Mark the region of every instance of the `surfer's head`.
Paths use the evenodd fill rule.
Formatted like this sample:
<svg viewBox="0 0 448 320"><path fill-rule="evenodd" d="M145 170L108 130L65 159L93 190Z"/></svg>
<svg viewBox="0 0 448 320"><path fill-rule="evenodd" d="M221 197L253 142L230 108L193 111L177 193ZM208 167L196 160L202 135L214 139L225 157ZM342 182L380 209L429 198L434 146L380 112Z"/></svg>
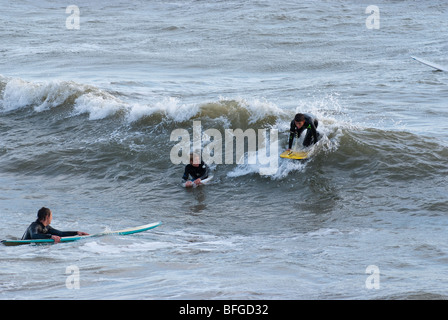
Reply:
<svg viewBox="0 0 448 320"><path fill-rule="evenodd" d="M294 118L294 122L298 129L299 127L299 129L304 125L305 121L305 117L304 114L300 113L297 113Z"/></svg>
<svg viewBox="0 0 448 320"><path fill-rule="evenodd" d="M38 211L37 215L38 221L39 221L46 226L50 224L52 219L52 213L50 209L45 207L43 207Z"/></svg>
<svg viewBox="0 0 448 320"><path fill-rule="evenodd" d="M198 167L201 163L201 157L196 153L190 153L190 164L196 167Z"/></svg>

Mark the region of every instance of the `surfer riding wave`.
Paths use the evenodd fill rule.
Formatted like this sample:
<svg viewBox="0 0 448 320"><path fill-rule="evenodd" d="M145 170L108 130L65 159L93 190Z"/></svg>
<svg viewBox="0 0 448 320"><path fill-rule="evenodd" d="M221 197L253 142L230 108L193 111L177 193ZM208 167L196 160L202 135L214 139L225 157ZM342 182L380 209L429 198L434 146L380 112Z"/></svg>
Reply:
<svg viewBox="0 0 448 320"><path fill-rule="evenodd" d="M307 132L303 142L303 146L307 147L318 142L321 134L317 130L318 125L318 121L313 115L307 114L297 113L294 118L291 122L290 129L290 133L288 143L288 147L287 151L289 151L292 147L293 142L294 138L299 138L304 130L307 129Z"/></svg>

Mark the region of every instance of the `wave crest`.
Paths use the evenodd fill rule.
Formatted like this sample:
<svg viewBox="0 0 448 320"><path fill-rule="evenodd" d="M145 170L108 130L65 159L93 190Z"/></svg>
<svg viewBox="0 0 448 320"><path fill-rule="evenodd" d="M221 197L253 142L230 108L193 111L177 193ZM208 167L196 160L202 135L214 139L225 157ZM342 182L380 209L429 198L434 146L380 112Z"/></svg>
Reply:
<svg viewBox="0 0 448 320"><path fill-rule="evenodd" d="M57 80L45 82L37 82L27 81L17 78L9 79L0 77L0 111L7 112L30 108L35 112L42 112L57 108L66 108L70 116L88 115L89 120L98 120L119 115L129 124L146 126L159 124L161 122L177 124L197 119L207 119L227 125L244 129L255 124L260 125L273 125L279 117L289 117L290 114L269 101L262 99L247 100L242 98L232 99L222 97L217 101L206 102L201 104L187 104L174 97L164 97L152 103L139 103L124 101L118 92L109 92L94 86L77 83L73 81L67 81Z"/></svg>

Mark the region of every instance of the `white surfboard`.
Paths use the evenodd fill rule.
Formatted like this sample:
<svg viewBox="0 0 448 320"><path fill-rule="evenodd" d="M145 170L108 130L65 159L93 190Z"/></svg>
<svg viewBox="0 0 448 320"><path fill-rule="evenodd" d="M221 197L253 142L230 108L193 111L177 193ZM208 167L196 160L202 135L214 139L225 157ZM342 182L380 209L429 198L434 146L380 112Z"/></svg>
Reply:
<svg viewBox="0 0 448 320"><path fill-rule="evenodd" d="M423 64L433 68L440 71L448 71L448 67L446 67L439 65L435 63L430 62L426 60L412 56L410 57L417 61Z"/></svg>
<svg viewBox="0 0 448 320"><path fill-rule="evenodd" d="M110 235L128 235L145 231L152 229L161 225L161 221L153 223L136 227L119 230L113 231L108 231L90 235L85 236L81 236L61 237L61 242L71 242L89 238ZM1 243L7 246L13 246L25 244L35 244L54 243L54 239L35 239L33 240L2 240Z"/></svg>

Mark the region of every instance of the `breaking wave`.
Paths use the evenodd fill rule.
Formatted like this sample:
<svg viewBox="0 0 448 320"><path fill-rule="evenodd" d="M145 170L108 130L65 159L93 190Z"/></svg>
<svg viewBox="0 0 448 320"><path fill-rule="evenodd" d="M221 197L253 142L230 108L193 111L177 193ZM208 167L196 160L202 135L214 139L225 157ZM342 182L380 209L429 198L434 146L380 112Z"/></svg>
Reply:
<svg viewBox="0 0 448 320"><path fill-rule="evenodd" d="M89 173L93 171L101 177L140 177L135 171L145 170L148 165L158 168L166 168L171 148L176 144L170 140L170 133L175 129L186 129L192 134L192 121L200 121L203 130L213 128L223 133L227 129L278 129L278 153L286 148L290 122L296 112L306 110L319 118L319 130L322 135L321 141L311 148L312 156L308 162L300 162L278 159L278 170L267 178L275 180L286 179L291 173L304 171L311 166L314 170L324 163L326 167L368 177L373 172L379 172L380 179L413 179L424 176L446 173L445 163L447 148L436 141L415 135L399 128L395 131L371 128L353 123L339 102L338 94L331 94L305 102L299 102L295 109L285 109L265 99L251 99L222 97L216 100L194 104L183 103L179 98L164 97L149 103L128 101L125 95L89 85L68 81L35 82L0 77L0 114L4 118L10 115L27 117L32 121L35 116L44 115L48 121L47 113L63 114L62 119L63 136L50 130L46 136L53 136L53 139L41 141L34 137L28 137L35 144L44 146L33 150L33 157L28 153L11 152L13 147L0 145L1 155L10 171L19 171L33 173ZM239 178L254 175L258 176L262 165L255 161L259 156L259 149L254 152L245 152L245 163L229 166L218 165L217 169L224 170L226 178ZM203 140L202 147L207 145Z"/></svg>

